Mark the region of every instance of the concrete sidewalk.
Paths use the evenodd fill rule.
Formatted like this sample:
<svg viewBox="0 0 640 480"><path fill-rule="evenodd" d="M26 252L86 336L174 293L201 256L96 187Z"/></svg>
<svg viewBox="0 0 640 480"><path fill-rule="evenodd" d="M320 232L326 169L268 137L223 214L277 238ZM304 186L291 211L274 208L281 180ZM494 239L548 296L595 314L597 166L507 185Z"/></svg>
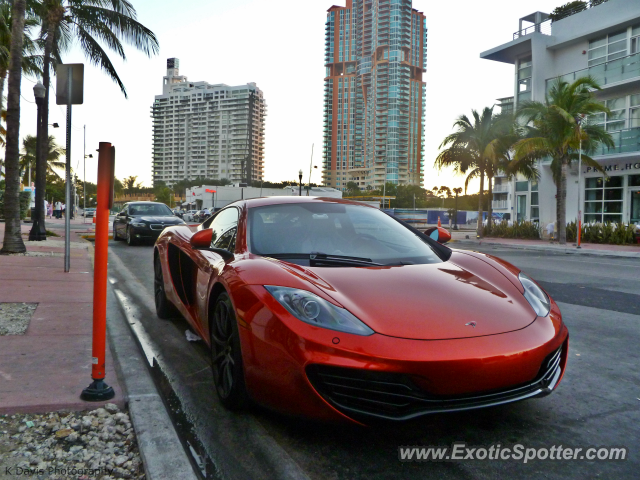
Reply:
<svg viewBox="0 0 640 480"><path fill-rule="evenodd" d="M64 230L55 230L60 237L50 237L44 242L30 242L23 236L27 250L26 255L0 255L0 302L20 303L37 303L37 307L24 335L0 335L0 413L41 413L56 410L82 410L96 408L105 402L87 402L80 399L80 392L91 383L93 296L93 271L89 243L71 231L71 272L64 273ZM116 396L111 402L124 407L123 391L117 377L111 352L107 346L106 355L106 382L114 388ZM4 233L5 223L0 223L0 246ZM22 225L22 232L27 234L32 225Z"/></svg>
<svg viewBox="0 0 640 480"><path fill-rule="evenodd" d="M42 242L29 242L24 234L27 254L0 255L0 303L36 303L37 307L24 335L0 335L0 414L31 413L92 410L108 403L116 403L121 409L128 406L147 480L196 479L192 467L132 333L114 297L112 289L108 285L106 368L105 382L115 390L115 398L106 402L87 402L80 399L80 394L91 382L92 335L93 325L93 245L79 236L86 234L84 228L71 229L71 272L64 273L64 228L55 228L65 220L47 221L47 228L59 235ZM0 248L6 224L0 222ZM24 224L21 232L28 233L32 225Z"/></svg>
<svg viewBox="0 0 640 480"><path fill-rule="evenodd" d="M576 248L575 243L569 242L565 245L561 245L556 242L551 242L547 240L533 240L486 237L482 239L477 239L475 230L464 230L460 231L452 231L452 240L447 244L454 248L461 244L490 245L516 249L533 250L540 250L558 253L599 256L609 256L633 258L640 258L640 245L636 244L630 245L615 245L582 243L581 248Z"/></svg>

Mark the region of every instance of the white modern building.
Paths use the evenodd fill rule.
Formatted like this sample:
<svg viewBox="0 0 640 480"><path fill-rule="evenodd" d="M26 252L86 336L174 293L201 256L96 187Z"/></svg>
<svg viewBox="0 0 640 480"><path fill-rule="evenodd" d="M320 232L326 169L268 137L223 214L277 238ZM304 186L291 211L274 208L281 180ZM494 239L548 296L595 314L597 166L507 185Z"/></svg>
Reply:
<svg viewBox="0 0 640 480"><path fill-rule="evenodd" d="M184 179L228 179L235 182L262 181L264 171L264 127L266 107L262 91L253 83L237 86L188 81L187 77L179 74L179 59L170 57L167 61L167 74L164 78L162 95L157 95L151 109L151 116L153 120L153 159L152 174L153 182L162 181L169 185Z"/></svg>
<svg viewBox="0 0 640 480"><path fill-rule="evenodd" d="M231 186L210 186L205 185L186 189L186 201L183 205L183 209L218 209L238 200L263 197L286 196L299 196L300 191L298 186L290 186L282 189L274 188L247 187ZM342 198L342 191L329 187L312 187L309 193L310 196L319 197ZM307 193L303 185L302 195L306 197Z"/></svg>
<svg viewBox="0 0 640 480"><path fill-rule="evenodd" d="M519 26L511 41L482 53L481 58L507 63L514 65L514 96L498 100L504 108L516 108L524 100L545 101L545 93L557 76L569 82L589 74L598 81L603 89L595 94L612 112L588 120L602 124L613 137L615 148L601 147L592 157L605 169L606 175L590 167L583 166L579 176L577 162L571 167L567 180L567 221L575 220L581 210L583 222L623 222L640 223L640 0L608 0L600 4L552 22L545 13L537 12L520 19ZM539 164L540 182L531 182L521 178L508 179L504 176L495 178L493 205L494 211L509 214L511 219L538 221L545 224L556 220L556 189L550 169L550 161L544 161Z"/></svg>

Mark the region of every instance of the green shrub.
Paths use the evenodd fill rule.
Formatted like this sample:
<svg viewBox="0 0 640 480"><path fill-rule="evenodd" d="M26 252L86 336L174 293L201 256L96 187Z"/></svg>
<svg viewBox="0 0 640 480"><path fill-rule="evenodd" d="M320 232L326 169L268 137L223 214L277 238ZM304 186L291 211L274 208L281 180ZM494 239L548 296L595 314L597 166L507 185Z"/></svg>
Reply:
<svg viewBox="0 0 640 480"><path fill-rule="evenodd" d="M25 219L29 210L30 198L30 192L19 192L20 212L20 217L23 221ZM4 218L4 196L5 192L0 190L0 218Z"/></svg>
<svg viewBox="0 0 640 480"><path fill-rule="evenodd" d="M508 238L533 239L538 239L542 238L541 234L541 230L538 223L530 222L527 221L515 222L510 226L507 221L501 221L503 222L493 224L490 229L485 226L483 230L485 236L489 237Z"/></svg>
<svg viewBox="0 0 640 480"><path fill-rule="evenodd" d="M605 222L607 223L585 224L582 225L581 234L581 242L587 243L606 244L616 244L621 245L634 243L634 238L635 226L621 223L617 223ZM577 227L574 221L567 225L567 242L576 242Z"/></svg>

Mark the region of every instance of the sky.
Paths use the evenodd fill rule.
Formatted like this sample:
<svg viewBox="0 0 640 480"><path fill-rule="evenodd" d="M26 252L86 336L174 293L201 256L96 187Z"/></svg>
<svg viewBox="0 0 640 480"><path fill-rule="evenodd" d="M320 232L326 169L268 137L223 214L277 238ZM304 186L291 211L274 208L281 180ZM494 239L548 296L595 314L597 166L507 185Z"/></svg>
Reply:
<svg viewBox="0 0 640 480"><path fill-rule="evenodd" d="M115 54L109 55L127 90L126 100L116 84L86 59L76 46L63 56L64 63L85 63L84 104L72 107L71 163L73 170L83 177L84 125L86 129L86 154L94 154L86 160L86 181L96 182L98 142L110 142L116 147L116 178L135 176L146 186L151 186L151 126L150 109L155 95L162 94L162 78L166 73L166 58L180 58L180 73L192 81L238 85L255 82L264 93L268 109L265 127L265 181L297 180L298 169L308 172L311 161L319 168L313 170L312 182L321 183L323 125L324 33L327 9L334 4L344 6L346 0L282 0L275 2L260 0L188 0L180 2L165 0L130 0L137 11L139 21L155 33L160 43L159 54L149 58L132 47L125 47L127 61L121 61ZM438 171L432 168L442 140L453 131L452 126L458 116L493 105L497 98L513 95L514 66L479 58L481 52L510 41L518 26L518 19L536 11L549 12L566 1L461 0L450 2L431 0L413 0L413 7L426 14L428 33L426 83L425 188L444 185L451 187L464 186L464 179L448 170ZM35 134L36 110L33 94L35 79L22 78L21 135ZM65 145L66 106L57 106L52 92L49 123L57 122L61 128L48 127L60 145ZM469 193L478 192L478 183L470 183Z"/></svg>

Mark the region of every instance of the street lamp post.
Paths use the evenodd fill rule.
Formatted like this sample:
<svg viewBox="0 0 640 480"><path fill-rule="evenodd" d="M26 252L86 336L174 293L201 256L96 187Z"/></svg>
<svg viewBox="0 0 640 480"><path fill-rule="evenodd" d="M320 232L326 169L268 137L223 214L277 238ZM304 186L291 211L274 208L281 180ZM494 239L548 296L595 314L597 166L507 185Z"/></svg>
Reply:
<svg viewBox="0 0 640 480"><path fill-rule="evenodd" d="M302 182L303 172L301 168L299 171L299 196L302 196L301 192L302 186Z"/></svg>
<svg viewBox="0 0 640 480"><path fill-rule="evenodd" d="M39 82L33 87L37 110L37 128L36 151L36 180L35 184L36 190L34 215L32 227L29 234L29 241L42 241L46 240L46 231L44 215L45 185L46 187L46 166L41 163L47 161L41 153L42 117L41 109L44 104L45 94L45 88L43 84Z"/></svg>
<svg viewBox="0 0 640 480"><path fill-rule="evenodd" d="M86 158L93 158L92 154L86 155L86 125L84 125L84 138L83 153L84 157L83 162L83 223L85 223L86 217L85 211L86 209Z"/></svg>

